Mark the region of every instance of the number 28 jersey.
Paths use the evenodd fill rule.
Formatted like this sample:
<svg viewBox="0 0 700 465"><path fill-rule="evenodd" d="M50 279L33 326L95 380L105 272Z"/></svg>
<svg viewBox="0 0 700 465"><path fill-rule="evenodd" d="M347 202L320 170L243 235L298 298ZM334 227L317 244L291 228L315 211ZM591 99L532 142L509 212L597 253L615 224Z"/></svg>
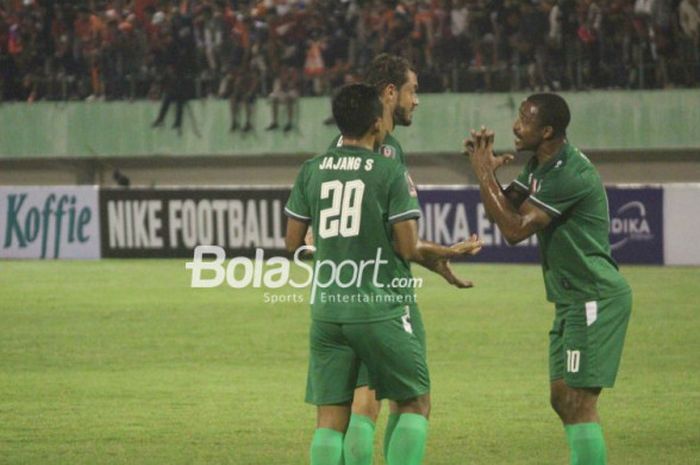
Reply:
<svg viewBox="0 0 700 465"><path fill-rule="evenodd" d="M311 223L315 242L314 265L316 286L312 286L311 305L312 318L321 321L344 323L380 321L402 315L407 304L416 302L414 290L409 284L412 280L409 263L395 253L392 244L392 225L397 222L421 217L415 187L404 166L395 160L383 157L361 147L343 146L330 149L325 154L306 161L298 174L285 209L286 216Z"/></svg>

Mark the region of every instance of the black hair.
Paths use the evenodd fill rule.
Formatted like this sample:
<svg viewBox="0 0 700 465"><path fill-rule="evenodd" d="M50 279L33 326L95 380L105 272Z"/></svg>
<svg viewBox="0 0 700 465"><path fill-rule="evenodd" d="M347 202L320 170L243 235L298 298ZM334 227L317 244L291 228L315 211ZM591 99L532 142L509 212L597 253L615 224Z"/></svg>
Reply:
<svg viewBox="0 0 700 465"><path fill-rule="evenodd" d="M565 100L559 95L552 93L541 93L530 95L526 100L538 107L538 119L541 126L551 126L553 129L553 137L561 137L566 136L566 131L571 119L570 110Z"/></svg>
<svg viewBox="0 0 700 465"><path fill-rule="evenodd" d="M369 85L374 86L380 94L387 85L392 84L399 90L407 81L407 77L408 71L414 70L408 60L402 57L385 53L382 53L374 58L370 64L365 74L364 82Z"/></svg>
<svg viewBox="0 0 700 465"><path fill-rule="evenodd" d="M332 112L342 136L357 138L364 136L376 122L377 118L381 118L384 110L377 91L374 87L364 84L351 84L342 88L333 100L332 105Z"/></svg>

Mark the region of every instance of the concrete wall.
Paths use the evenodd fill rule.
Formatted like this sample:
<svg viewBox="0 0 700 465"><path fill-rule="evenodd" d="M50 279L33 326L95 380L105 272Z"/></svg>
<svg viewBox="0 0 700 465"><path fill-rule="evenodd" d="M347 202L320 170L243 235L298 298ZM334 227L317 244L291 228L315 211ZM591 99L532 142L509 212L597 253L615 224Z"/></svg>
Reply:
<svg viewBox="0 0 700 465"><path fill-rule="evenodd" d="M257 102L253 132L228 132L230 121L228 102L221 100L206 99L189 102L181 135L169 128L173 113L164 128L151 129L150 125L158 111L158 102L117 102L21 103L0 105L0 158L90 158L94 157L166 155L175 156L315 154L323 150L337 133L336 127L321 123L330 113L329 98L305 98L300 101L294 131L264 131L270 120L270 107L264 99ZM571 141L586 151L611 150L700 149L700 90L667 90L661 91L601 91L590 93L563 93L572 110L572 121L568 132ZM496 131L496 149L507 150L512 147L511 127L521 101L527 94L427 94L422 96L411 128L397 128L396 134L408 154L452 153L458 151L468 130L485 124Z"/></svg>
<svg viewBox="0 0 700 465"><path fill-rule="evenodd" d="M56 159L0 160L0 185L51 185L94 184L106 186L116 185L111 176L116 168L130 178L132 185L149 186L194 185L291 185L300 165L308 157L299 155L271 155L258 157L114 157L83 159ZM606 183L645 183L700 182L700 150L673 151L615 152L605 151L586 152L598 168ZM415 181L420 184L474 184L473 175L466 159L457 154L408 155L408 164ZM502 182L507 182L514 178L522 167L528 155L521 155L516 163L503 169L499 177Z"/></svg>

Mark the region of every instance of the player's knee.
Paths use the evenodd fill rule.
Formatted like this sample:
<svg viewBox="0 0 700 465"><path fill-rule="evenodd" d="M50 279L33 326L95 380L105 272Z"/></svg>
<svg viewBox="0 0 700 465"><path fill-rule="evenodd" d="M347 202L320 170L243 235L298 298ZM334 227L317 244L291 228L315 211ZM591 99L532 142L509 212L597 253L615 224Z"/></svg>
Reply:
<svg viewBox="0 0 700 465"><path fill-rule="evenodd" d="M428 418L429 418L431 407L431 403L429 393L409 400L405 401L398 402L399 412L402 413L412 413L419 414Z"/></svg>
<svg viewBox="0 0 700 465"><path fill-rule="evenodd" d="M550 402L552 407L564 423L573 423L589 421L597 416L596 410L597 398L601 389L583 389L571 388L565 385L552 386L550 394Z"/></svg>
<svg viewBox="0 0 700 465"><path fill-rule="evenodd" d="M376 400L376 396L374 391L366 387L356 389L353 399L352 408L352 413L369 417L375 423L381 409L381 402Z"/></svg>
<svg viewBox="0 0 700 465"><path fill-rule="evenodd" d="M552 389L550 392L550 404L552 408L557 414L561 418L563 419L565 414L566 409L565 407L566 397L565 393L560 390Z"/></svg>

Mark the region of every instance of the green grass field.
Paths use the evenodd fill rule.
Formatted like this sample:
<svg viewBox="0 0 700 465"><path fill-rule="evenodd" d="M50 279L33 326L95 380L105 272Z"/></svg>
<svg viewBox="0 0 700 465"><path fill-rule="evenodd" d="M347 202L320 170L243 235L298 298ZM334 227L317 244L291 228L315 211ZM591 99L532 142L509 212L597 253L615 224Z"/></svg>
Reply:
<svg viewBox="0 0 700 465"><path fill-rule="evenodd" d="M315 409L303 403L306 372L308 314L307 303L276 305L263 303L263 290L191 289L183 260L105 261L88 262L0 262L0 464L171 464L299 465L307 463L308 447L314 425ZM490 464L568 464L563 430L548 405L547 340L553 309L546 301L538 266L458 266L458 271L478 283L472 290L456 290L418 269L427 282L418 295L428 333L429 360L433 384L433 410L425 465ZM617 387L601 396L601 412L612 465L700 464L700 308L698 301L699 268L623 267L635 293L635 304ZM379 421L378 432L383 433L385 411ZM384 463L378 453L374 464Z"/></svg>

